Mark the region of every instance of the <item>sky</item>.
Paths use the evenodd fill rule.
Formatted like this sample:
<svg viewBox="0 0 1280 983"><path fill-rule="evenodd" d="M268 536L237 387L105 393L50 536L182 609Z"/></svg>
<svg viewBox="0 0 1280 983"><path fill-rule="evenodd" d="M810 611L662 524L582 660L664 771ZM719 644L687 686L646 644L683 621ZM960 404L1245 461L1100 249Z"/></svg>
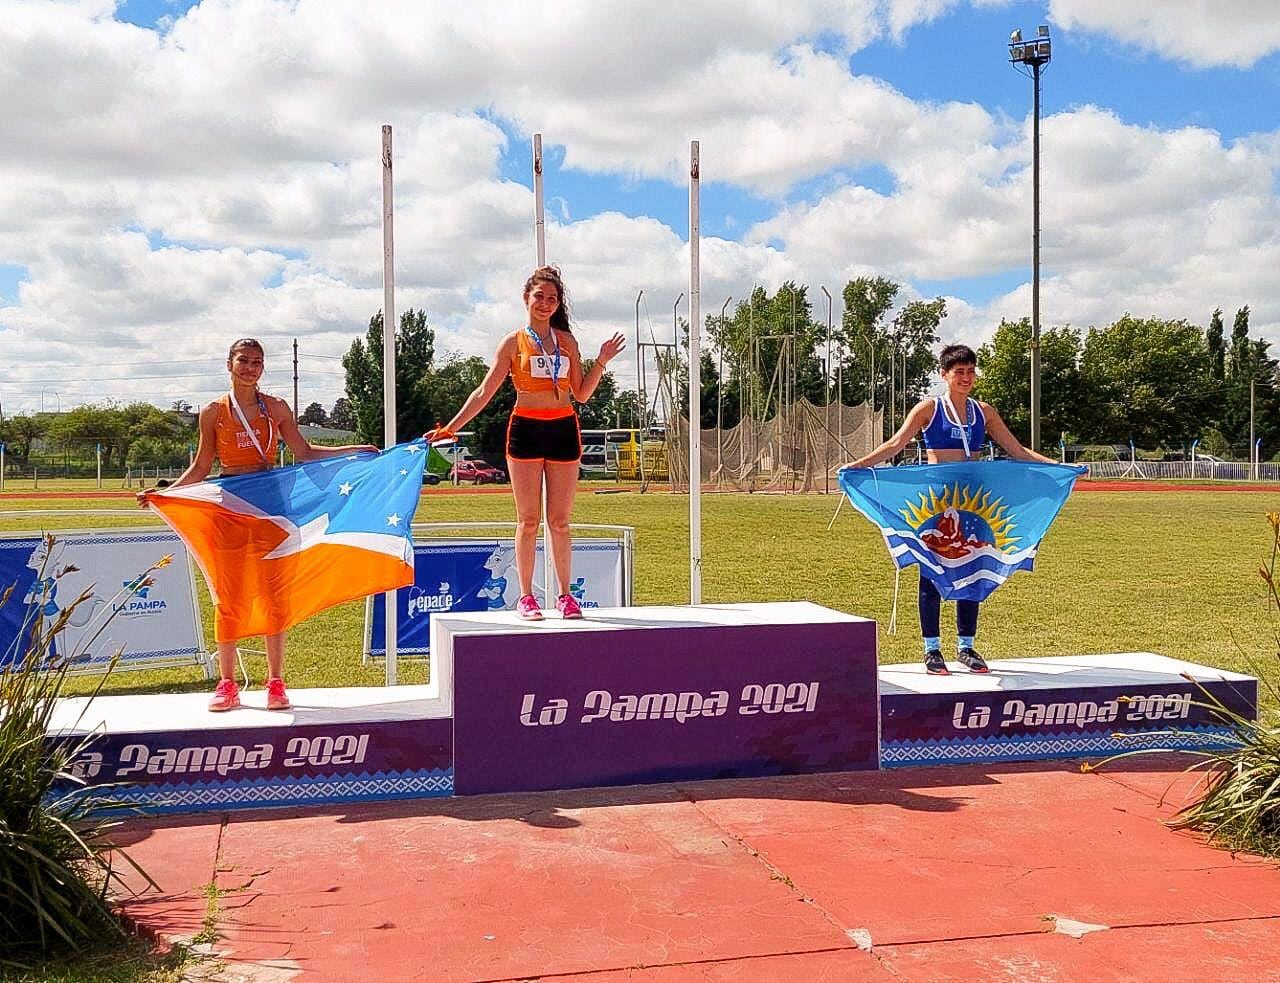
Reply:
<svg viewBox="0 0 1280 983"><path fill-rule="evenodd" d="M450 3L245 0L0 0L0 411L9 414L111 400L204 403L226 390L225 353L232 339L257 335L268 348L264 389L291 396L293 340L299 344L299 406L342 396L341 356L382 306L380 126L394 126L397 309L425 308L440 354L491 355L502 335L524 324L519 291L534 262L531 135L544 138L547 258L562 267L583 352L590 356L614 329L633 339L638 291L642 335L670 336L673 303L688 287L688 142L701 141L702 312L792 279L808 285L818 317L850 277L884 274L903 285L898 299L947 298L942 340L982 344L1002 320L1031 313L1031 82L1008 63L1008 33L1048 25L1054 48L1042 81L1042 324L1089 328L1130 313L1207 323L1214 308L1251 307L1253 331L1280 346L1280 10L1275 0L1163 0L1158 4L1086 0L649 0ZM635 386L631 351L612 365L620 388Z"/></svg>

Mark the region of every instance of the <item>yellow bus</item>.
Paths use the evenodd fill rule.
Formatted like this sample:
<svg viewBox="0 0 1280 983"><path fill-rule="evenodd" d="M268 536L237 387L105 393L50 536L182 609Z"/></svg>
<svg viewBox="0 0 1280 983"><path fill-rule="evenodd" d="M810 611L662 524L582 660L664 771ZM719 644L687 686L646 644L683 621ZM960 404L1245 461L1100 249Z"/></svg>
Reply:
<svg viewBox="0 0 1280 983"><path fill-rule="evenodd" d="M638 429L608 429L604 430L583 430L581 434L583 449L580 467L582 477L633 480L639 477L641 446Z"/></svg>

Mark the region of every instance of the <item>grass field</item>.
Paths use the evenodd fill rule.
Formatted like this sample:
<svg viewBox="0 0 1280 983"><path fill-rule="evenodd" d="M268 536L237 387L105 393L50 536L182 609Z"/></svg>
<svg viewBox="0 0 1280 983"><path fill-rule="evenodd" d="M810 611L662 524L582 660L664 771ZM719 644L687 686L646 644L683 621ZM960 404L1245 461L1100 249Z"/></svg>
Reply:
<svg viewBox="0 0 1280 983"><path fill-rule="evenodd" d="M1275 622L1270 619L1258 568L1267 558L1272 535L1264 514L1280 506L1275 493L1234 491L1075 492L1042 546L1035 573L1017 575L983 605L978 648L993 658L1147 650L1240 671L1259 672L1280 683ZM806 599L878 620L881 662L913 661L919 653L914 570L902 575L896 636L887 634L895 577L878 532L846 505L828 534L837 496L712 494L703 495L704 601ZM638 604L688 602L688 499L664 493L597 494L585 484L574 509L577 522L626 524L636 528L635 599ZM290 631L287 678L291 686L377 685L384 679L381 665L361 666L363 602L333 608ZM0 499L0 510L57 510L65 516L0 516L0 531L79 528L150 524L126 499L26 497L12 483ZM434 488L424 493L417 521L511 521L515 515L509 494L478 494ZM105 689L114 692L163 692L207 688L199 670L191 669L117 673ZM423 682L426 671L421 660L401 659L400 681ZM89 490L93 482L41 482L41 490ZM120 508L119 517L75 516L71 509ZM247 660L256 685L260 684L264 663L254 655ZM950 648L955 627L944 608L944 644ZM75 680L76 691L91 687L91 680ZM213 637L206 599L206 635Z"/></svg>

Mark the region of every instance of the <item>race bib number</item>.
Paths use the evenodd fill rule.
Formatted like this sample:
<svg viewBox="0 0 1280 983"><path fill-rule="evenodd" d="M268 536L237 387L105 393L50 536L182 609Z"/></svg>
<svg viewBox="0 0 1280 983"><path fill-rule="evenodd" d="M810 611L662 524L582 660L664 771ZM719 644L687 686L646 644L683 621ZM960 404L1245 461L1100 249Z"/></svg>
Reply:
<svg viewBox="0 0 1280 983"><path fill-rule="evenodd" d="M534 378L553 379L552 370L553 358L543 355L530 355L528 358L528 371L530 376Z"/></svg>

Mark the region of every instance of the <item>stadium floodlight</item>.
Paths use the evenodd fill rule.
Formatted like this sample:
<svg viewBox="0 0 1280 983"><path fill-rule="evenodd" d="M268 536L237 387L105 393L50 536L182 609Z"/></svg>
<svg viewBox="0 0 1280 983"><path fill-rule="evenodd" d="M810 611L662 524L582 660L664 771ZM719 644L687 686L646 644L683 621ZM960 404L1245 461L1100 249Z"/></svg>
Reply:
<svg viewBox="0 0 1280 983"><path fill-rule="evenodd" d="M1040 450L1040 271L1040 78L1042 70L1051 61L1051 42L1047 25L1039 25L1036 32L1037 40L1023 43L1020 29L1013 31L1009 42L1010 62L1033 80L1033 210L1032 287L1032 335L1030 343L1030 445L1033 450Z"/></svg>

